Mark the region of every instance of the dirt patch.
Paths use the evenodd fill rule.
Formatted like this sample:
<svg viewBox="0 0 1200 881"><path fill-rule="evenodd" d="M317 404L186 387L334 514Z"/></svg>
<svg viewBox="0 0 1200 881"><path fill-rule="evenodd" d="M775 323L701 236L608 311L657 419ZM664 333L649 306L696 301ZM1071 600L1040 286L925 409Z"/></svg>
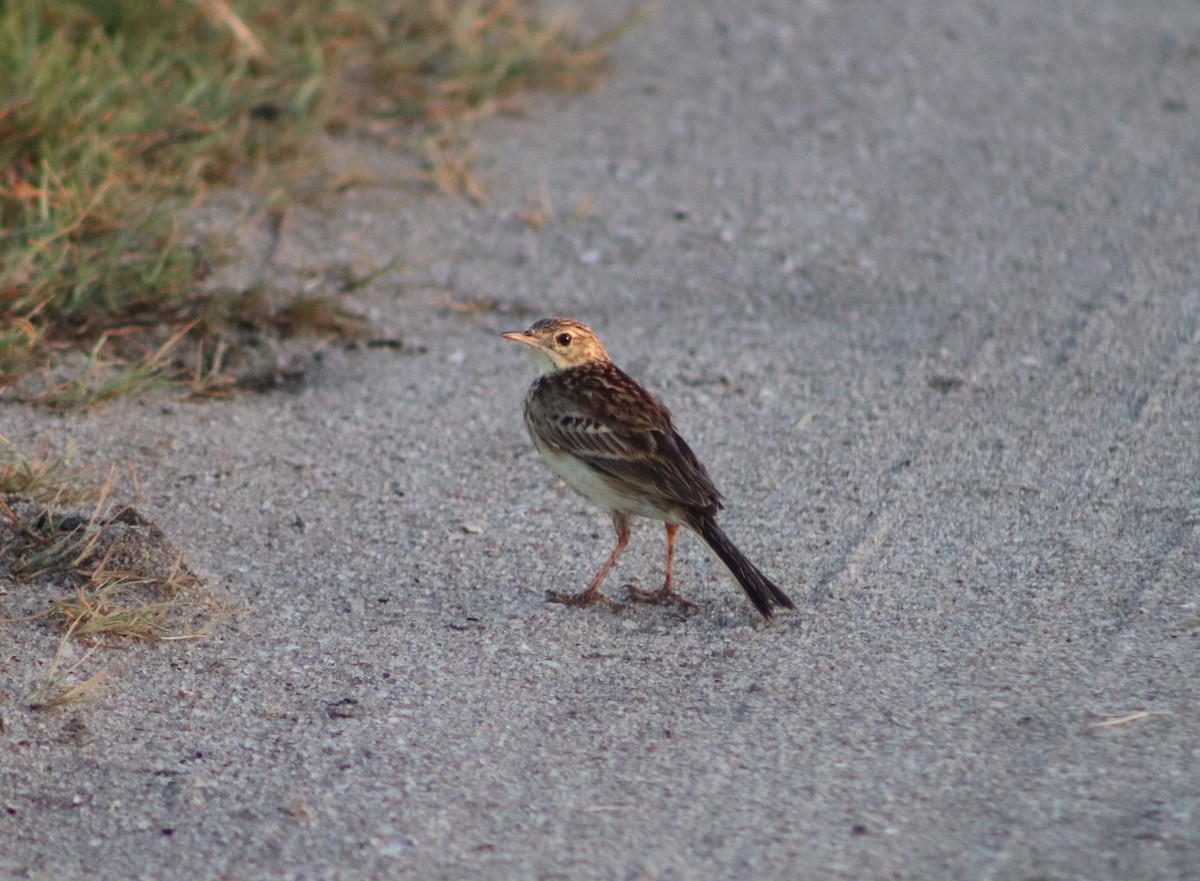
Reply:
<svg viewBox="0 0 1200 881"><path fill-rule="evenodd" d="M58 511L20 495L6 495L0 520L0 584L5 584L14 619L47 618L65 623L71 636L94 639L109 636L149 639L202 635L220 616L221 604L184 562L182 550L166 536L162 529L133 507L125 506L104 514ZM44 607L48 596L52 606Z"/></svg>

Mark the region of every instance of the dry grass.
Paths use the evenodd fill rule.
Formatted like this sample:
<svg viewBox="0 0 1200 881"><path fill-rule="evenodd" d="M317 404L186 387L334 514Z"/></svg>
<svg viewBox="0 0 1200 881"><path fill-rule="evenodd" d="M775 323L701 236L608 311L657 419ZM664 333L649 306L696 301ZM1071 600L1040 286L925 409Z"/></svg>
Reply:
<svg viewBox="0 0 1200 881"><path fill-rule="evenodd" d="M99 488L79 485L85 481L86 472L72 465L72 452L57 453L52 449L49 437L44 438L32 456L23 455L5 436L0 435L0 503L4 503L2 511L14 525L19 525L16 516L5 501L7 497L20 496L50 508L67 507L96 500Z"/></svg>
<svg viewBox="0 0 1200 881"><path fill-rule="evenodd" d="M1139 710L1126 713L1111 715L1102 721L1091 723L1090 727L1096 729L1109 729L1124 726L1134 722L1157 716L1165 716L1172 715L1171 711L1161 710Z"/></svg>
<svg viewBox="0 0 1200 881"><path fill-rule="evenodd" d="M131 507L114 501L115 468L101 481L78 486L84 473L72 467L68 456L51 455L47 441L32 458L22 455L0 437L0 566L14 582L35 589L70 587L69 595L51 599L49 609L33 617L61 622L67 637L95 645L114 639L160 640L202 638L231 611L223 598L209 589L184 565L183 555L156 526Z"/></svg>
<svg viewBox="0 0 1200 881"><path fill-rule="evenodd" d="M528 200L529 207L517 214L530 228L540 229L554 221L556 217L555 207L547 184L543 179L539 184L537 195ZM571 212L567 216L573 220L586 219L592 215L594 208L594 194L589 193L585 195Z"/></svg>
<svg viewBox="0 0 1200 881"><path fill-rule="evenodd" d="M94 647L69 668L62 668L63 653L72 635L69 631L63 638L47 676L27 697L27 702L31 709L42 710L96 700L108 695L107 679L122 668L122 663L113 663L92 674L80 679L80 672L99 650Z"/></svg>
<svg viewBox="0 0 1200 881"><path fill-rule="evenodd" d="M225 611L204 589L200 580L183 566L181 553L170 572L148 576L144 573L106 570L102 565L85 575L86 582L76 586L74 597L55 600L54 611L69 622L72 635L82 639L110 635L147 640L175 640L200 638L208 635L217 621L224 617ZM185 607L191 608L192 613L189 617L182 614Z"/></svg>

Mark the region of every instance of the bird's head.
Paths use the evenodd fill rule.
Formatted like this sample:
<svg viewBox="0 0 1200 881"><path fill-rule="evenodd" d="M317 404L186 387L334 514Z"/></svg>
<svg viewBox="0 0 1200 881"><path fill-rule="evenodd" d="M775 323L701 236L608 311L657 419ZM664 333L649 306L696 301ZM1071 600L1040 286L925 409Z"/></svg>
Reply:
<svg viewBox="0 0 1200 881"><path fill-rule="evenodd" d="M548 318L538 321L526 330L504 333L502 337L530 346L538 360L544 373L595 362L607 362L611 360L605 348L593 331L582 323L567 318Z"/></svg>

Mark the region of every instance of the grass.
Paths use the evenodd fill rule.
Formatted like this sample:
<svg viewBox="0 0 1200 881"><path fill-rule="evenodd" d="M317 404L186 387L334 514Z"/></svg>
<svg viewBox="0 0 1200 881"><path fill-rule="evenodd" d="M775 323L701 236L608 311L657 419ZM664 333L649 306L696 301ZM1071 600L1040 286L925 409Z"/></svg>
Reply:
<svg viewBox="0 0 1200 881"><path fill-rule="evenodd" d="M80 679L81 671L98 650L94 646L77 662L65 671L62 666L64 653L72 634L69 630L60 643L50 667L50 672L28 697L28 704L32 709L43 710L97 699L106 695L106 680L122 667L119 663L111 664L92 674Z"/></svg>
<svg viewBox="0 0 1200 881"><path fill-rule="evenodd" d="M0 510L12 523L17 524L15 516L7 506L7 498L22 497L32 502L49 508L68 507L95 500L98 496L98 489L93 486L79 487L86 472L74 466L70 454L57 454L51 448L47 437L31 457L22 453L6 438L0 435L0 503L5 504Z"/></svg>
<svg viewBox="0 0 1200 881"><path fill-rule="evenodd" d="M94 644L112 638L151 640L195 638L206 635L227 613L224 603L185 567L182 554L157 527L131 507L115 500L115 469L100 483L71 464L69 455L54 454L46 441L31 457L22 454L0 436L0 564L5 564L13 581L37 587L67 585L69 593L52 600L48 610L35 616L61 622L66 636Z"/></svg>
<svg viewBox="0 0 1200 881"><path fill-rule="evenodd" d="M563 22L543 21L530 0L246 0L237 4L222 0L30 0L0 3L0 390L42 374L39 390L18 396L59 410L84 407L172 380L205 390L229 388L227 370L242 329L269 325L270 315L288 309L321 313L327 333L330 308L315 309L282 292L271 292L258 312L246 292L207 292L204 282L228 243L190 241L179 220L182 211L229 185L258 187L274 204L294 196L297 180L314 171L312 140L320 132L377 135L424 157L423 183L482 201L486 192L473 174L463 126L484 115L513 109L520 93L533 88L586 89L605 67L605 47L621 28L581 42ZM287 332L314 329L298 320L286 325Z"/></svg>
<svg viewBox="0 0 1200 881"><path fill-rule="evenodd" d="M1172 715L1171 711L1161 710L1136 710L1136 711L1120 714L1104 714L1109 717L1099 722L1091 723L1090 727L1094 729L1105 729L1118 727L1155 716Z"/></svg>

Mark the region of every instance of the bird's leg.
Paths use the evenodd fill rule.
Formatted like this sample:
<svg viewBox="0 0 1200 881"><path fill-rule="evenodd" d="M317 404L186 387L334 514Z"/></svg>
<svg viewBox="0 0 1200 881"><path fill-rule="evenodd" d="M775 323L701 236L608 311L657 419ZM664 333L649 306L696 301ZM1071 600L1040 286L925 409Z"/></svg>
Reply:
<svg viewBox="0 0 1200 881"><path fill-rule="evenodd" d="M695 608L694 604L686 600L672 589L674 551L679 525L666 522L667 552L665 578L662 588L657 591L645 591L632 586L628 587L631 599L642 602L665 603L674 603L686 608Z"/></svg>
<svg viewBox="0 0 1200 881"><path fill-rule="evenodd" d="M614 610L621 608L621 604L615 602L601 593L600 588L618 558L625 549L629 541L630 531L628 518L619 513L613 513L612 517L617 536L617 544L585 592L578 594L567 594L548 590L545 601L570 605L589 605L595 603L600 603L608 606Z"/></svg>

